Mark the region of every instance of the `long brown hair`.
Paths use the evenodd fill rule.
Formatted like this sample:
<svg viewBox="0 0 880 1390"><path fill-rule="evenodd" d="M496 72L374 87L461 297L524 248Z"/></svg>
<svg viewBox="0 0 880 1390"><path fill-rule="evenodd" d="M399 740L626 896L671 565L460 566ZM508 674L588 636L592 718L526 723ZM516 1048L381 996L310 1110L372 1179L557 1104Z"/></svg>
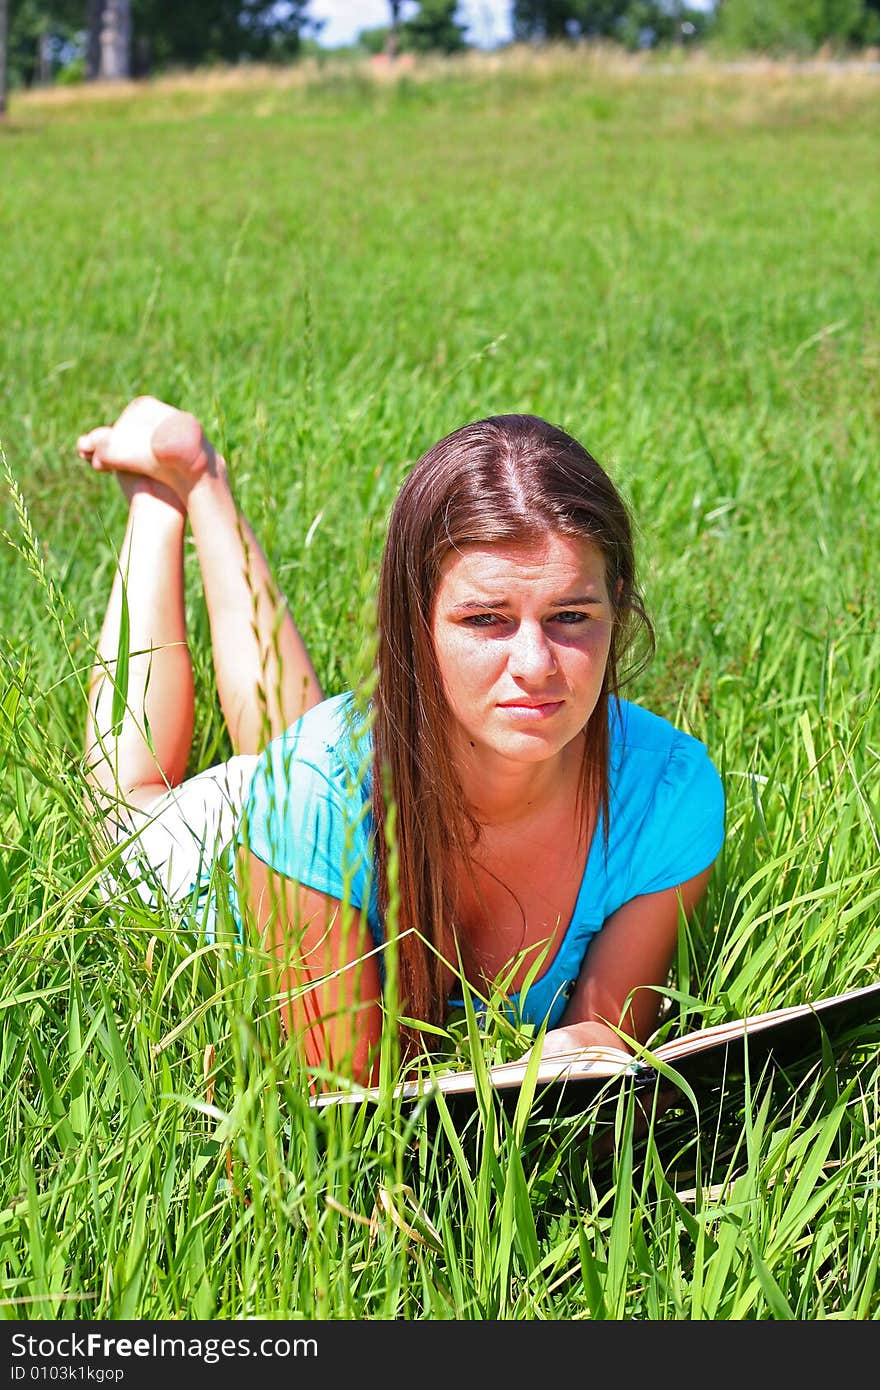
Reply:
<svg viewBox="0 0 880 1390"><path fill-rule="evenodd" d="M373 792L379 908L384 916L389 900L387 805L396 804L398 929L411 928L398 943L398 976L401 1005L408 1016L438 1025L443 1022L448 965L455 960L448 864L469 862L481 829L466 806L452 757L448 709L430 630L443 557L454 547L503 542L531 542L552 533L590 541L604 553L607 589L614 609L610 652L600 696L586 727L581 792L581 816L602 808L608 826L608 703L620 689L622 659L640 629L653 651L653 632L636 585L631 522L626 505L606 473L581 444L559 428L538 417L514 414L490 417L462 427L434 444L415 464L399 492L391 514L379 578L377 683L373 699L374 776ZM415 1035L403 1030L412 1049Z"/></svg>

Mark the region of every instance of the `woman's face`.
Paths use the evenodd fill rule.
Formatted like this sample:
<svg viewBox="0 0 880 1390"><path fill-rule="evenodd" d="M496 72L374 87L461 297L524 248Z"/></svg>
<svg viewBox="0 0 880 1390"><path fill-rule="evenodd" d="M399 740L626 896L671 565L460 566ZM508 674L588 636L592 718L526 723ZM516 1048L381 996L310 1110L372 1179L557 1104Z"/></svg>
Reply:
<svg viewBox="0 0 880 1390"><path fill-rule="evenodd" d="M434 647L455 733L466 741L477 756L494 755L517 762L538 763L553 757L583 730L599 698L609 653L613 618L602 551L592 543L552 533L536 542L468 546L445 555L433 612L432 631Z"/></svg>

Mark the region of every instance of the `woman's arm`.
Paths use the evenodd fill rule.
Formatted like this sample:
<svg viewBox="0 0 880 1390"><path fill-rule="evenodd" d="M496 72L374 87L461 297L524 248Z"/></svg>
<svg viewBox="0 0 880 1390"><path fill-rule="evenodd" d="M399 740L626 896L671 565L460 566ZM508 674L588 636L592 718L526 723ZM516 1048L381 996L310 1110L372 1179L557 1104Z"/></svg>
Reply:
<svg viewBox="0 0 880 1390"><path fill-rule="evenodd" d="M344 915L341 901L306 887L268 867L258 856L243 850L239 859L239 877L246 890L256 934L277 959L283 1024L289 1036L296 1041L307 1067L324 1067L364 1085L375 1084L382 1027L381 990L378 965L371 937L358 909L349 907Z"/></svg>
<svg viewBox="0 0 880 1390"><path fill-rule="evenodd" d="M711 867L676 887L631 899L610 916L590 945L560 1026L546 1033L543 1055L557 1055L592 1045L626 1047L614 1028L644 1044L656 1026L661 998L655 986L665 986L678 937L682 911L687 919L702 899L711 873Z"/></svg>

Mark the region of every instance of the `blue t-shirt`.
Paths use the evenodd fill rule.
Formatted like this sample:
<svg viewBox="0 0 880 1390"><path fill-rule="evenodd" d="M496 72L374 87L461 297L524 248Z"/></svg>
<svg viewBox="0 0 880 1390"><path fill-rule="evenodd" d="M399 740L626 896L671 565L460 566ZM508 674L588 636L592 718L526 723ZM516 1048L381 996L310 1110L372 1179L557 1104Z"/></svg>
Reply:
<svg viewBox="0 0 880 1390"><path fill-rule="evenodd" d="M610 916L629 899L678 885L711 865L723 842L724 802L721 780L702 743L634 703L611 701L609 711L609 818L607 848L602 822L596 827L572 918L552 961L523 997L511 995L511 1007L523 1022L557 1027L590 942ZM349 693L323 701L268 745L257 763L245 808L238 840L280 873L362 910L377 946L383 937L373 872L371 794L371 736Z"/></svg>

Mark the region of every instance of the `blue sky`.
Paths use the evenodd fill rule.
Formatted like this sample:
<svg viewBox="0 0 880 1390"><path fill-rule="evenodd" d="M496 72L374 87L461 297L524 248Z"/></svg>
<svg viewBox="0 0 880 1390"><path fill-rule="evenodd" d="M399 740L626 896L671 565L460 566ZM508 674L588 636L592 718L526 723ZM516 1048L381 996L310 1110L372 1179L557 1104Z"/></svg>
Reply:
<svg viewBox="0 0 880 1390"><path fill-rule="evenodd" d="M389 23L390 7L386 0L312 0L308 12L311 18L327 20L319 38L323 45L330 47L351 42L360 30ZM470 42L488 46L510 38L510 24L511 0L461 0L457 16L459 22L468 25L468 38ZM403 14L416 8L414 3L404 3Z"/></svg>

